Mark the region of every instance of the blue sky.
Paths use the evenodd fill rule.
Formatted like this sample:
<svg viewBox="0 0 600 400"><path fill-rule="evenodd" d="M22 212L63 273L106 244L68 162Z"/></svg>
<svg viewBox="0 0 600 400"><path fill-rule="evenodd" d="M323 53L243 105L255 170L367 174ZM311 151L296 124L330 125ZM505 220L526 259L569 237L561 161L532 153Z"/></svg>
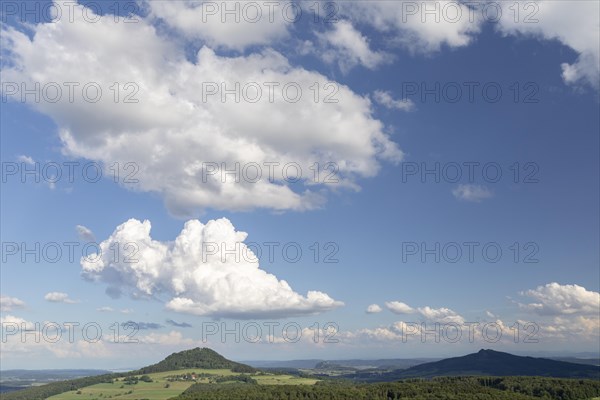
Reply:
<svg viewBox="0 0 600 400"><path fill-rule="evenodd" d="M598 10L598 2L535 2L537 23L516 22L508 9L496 24L482 19L445 23L405 14L410 2L360 2L354 9L337 2L337 23L315 22L307 2L301 19L293 24L279 18L248 24L207 20L187 2L118 3L122 11L130 7L138 14L134 23L126 24L107 9L101 17L78 5L73 19L45 20L34 14L24 26L13 9L2 8L2 262L1 277L3 340L2 368L30 367L31 354L39 358L38 367L136 367L189 347L209 346L233 359L355 358L459 355L483 347L525 354L598 353L600 291L599 216ZM302 99L294 105L279 97L272 102L201 100L202 83L295 82L304 89ZM250 182L202 181L200 165L227 163L299 163L304 179L294 185L285 180ZM21 103L20 83L34 87L35 83L96 82L103 90L103 100L92 104L80 98ZM469 321L502 329L503 339L493 343L480 336L452 343L411 332L408 327L460 326L467 336ZM100 324L103 338L92 344L79 328L72 344L64 334L55 344L20 331L51 323L75 322ZM203 243L257 243L263 252L259 265L200 255ZM264 334L259 344L213 334L206 343L202 337L213 324L235 330L235 323L262 325ZM129 321L162 325L136 332L137 343L114 343L111 327ZM114 102L110 85L135 83L139 103ZM294 343L278 329L269 341L265 321L303 327L302 339ZM338 183L314 182L310 165L336 164ZM326 82L338 89L335 104L314 103L310 87L316 81L326 95ZM314 342L314 323L321 328L330 321L338 325L337 343ZM535 344L513 339L514 324L535 323ZM83 244L100 242L103 262L87 263L81 260ZM139 256L134 264L114 257L115 245L126 254L125 243L133 244ZM96 182L81 174L83 165L104 167L103 178ZM57 162L63 175L54 185L44 181L41 171L50 171ZM41 249L57 242L63 253L55 263ZM77 242L76 259L69 260L64 242ZM39 184L32 174L20 179L23 168L39 168ZM68 182L66 162L76 162L74 182ZM21 247L34 248L39 243L39 263ZM422 252L438 245L440 262ZM465 90L457 102L448 101L456 87ZM499 248L503 255L494 263L486 256ZM497 102L487 100L498 86L503 91ZM471 262L464 242L476 242ZM133 171L136 184L122 182L126 173ZM278 243L272 260L267 256L270 242ZM114 163L120 166L119 184L114 182ZM456 262L449 262L458 246L463 252ZM420 172L438 168L441 177ZM422 95L423 87L436 90L436 94ZM463 178L451 178L458 165ZM303 256L291 263L297 247ZM166 320L192 325L179 328ZM476 88L469 100L466 85ZM468 164L473 166L473 180L468 177Z"/></svg>

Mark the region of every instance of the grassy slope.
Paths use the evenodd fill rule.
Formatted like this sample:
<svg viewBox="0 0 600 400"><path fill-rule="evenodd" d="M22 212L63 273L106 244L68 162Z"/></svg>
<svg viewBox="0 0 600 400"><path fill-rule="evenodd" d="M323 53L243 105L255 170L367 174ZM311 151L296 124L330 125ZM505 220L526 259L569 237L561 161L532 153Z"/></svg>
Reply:
<svg viewBox="0 0 600 400"><path fill-rule="evenodd" d="M103 383L90 386L81 389L81 394L77 394L77 391L71 391L49 397L52 400L82 400L105 399L131 400L135 399L164 400L177 396L187 389L194 382L179 381L167 382L168 376L187 374L192 372L208 374L218 377L236 375L241 374L225 369L195 369L177 370L148 374L154 382L140 382L135 385L124 385L121 379L114 383ZM259 385L314 385L318 380L287 375L257 375L249 374L253 379L257 380ZM208 378L199 378L197 382L208 383ZM164 387L168 383L169 387ZM225 382L221 384L229 384Z"/></svg>

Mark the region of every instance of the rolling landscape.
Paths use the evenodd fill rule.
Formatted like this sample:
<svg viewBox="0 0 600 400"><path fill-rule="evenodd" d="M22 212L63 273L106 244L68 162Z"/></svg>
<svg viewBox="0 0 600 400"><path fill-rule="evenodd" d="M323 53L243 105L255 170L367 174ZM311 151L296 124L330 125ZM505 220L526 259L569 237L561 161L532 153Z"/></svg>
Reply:
<svg viewBox="0 0 600 400"><path fill-rule="evenodd" d="M224 400L245 399L346 399L350 400L407 399L541 399L572 400L595 399L600 397L600 366L579 364L540 358L522 357L491 350L482 350L474 354L432 362L427 362L404 369L390 369L383 360L375 361L382 366L364 369L369 360L353 360L349 362L363 364L358 368L344 366L331 362L320 362L313 368L257 368L229 360L208 348L196 348L170 355L158 363L129 372L97 374L102 371L87 371L89 376L32 386L2 394L2 398L8 400L92 400L109 399L132 400L201 400L220 399ZM85 371L63 371L56 374L85 374ZM1 379L5 379L16 372L4 372ZM46 371L45 378L52 374Z"/></svg>

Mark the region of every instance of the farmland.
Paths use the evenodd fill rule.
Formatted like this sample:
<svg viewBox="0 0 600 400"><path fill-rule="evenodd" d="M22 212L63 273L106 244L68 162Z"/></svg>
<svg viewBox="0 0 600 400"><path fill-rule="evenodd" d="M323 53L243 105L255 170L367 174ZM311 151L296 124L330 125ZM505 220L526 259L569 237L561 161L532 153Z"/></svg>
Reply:
<svg viewBox="0 0 600 400"><path fill-rule="evenodd" d="M234 379L241 376L254 379L258 385L313 385L319 380L288 375L283 375L259 372L259 373L240 374L227 369L201 369L195 368L152 373L146 375L151 381L138 380L136 384L130 384L132 377L124 377L113 379L111 383L107 382L93 385L76 390L72 390L48 398L54 400L79 400L108 399L131 400L136 399L163 400L178 396L195 383L227 385L239 381ZM136 375L138 379L145 375Z"/></svg>

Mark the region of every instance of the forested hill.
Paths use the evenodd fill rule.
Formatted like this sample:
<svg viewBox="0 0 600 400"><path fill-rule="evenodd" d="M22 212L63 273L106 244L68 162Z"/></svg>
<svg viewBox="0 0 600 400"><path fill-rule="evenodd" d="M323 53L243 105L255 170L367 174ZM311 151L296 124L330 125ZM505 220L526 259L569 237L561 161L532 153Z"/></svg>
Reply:
<svg viewBox="0 0 600 400"><path fill-rule="evenodd" d="M192 368L207 369L230 369L235 372L242 372L251 373L257 370L247 365L231 361L214 351L208 348L195 348L193 349L171 354L163 360L156 364L141 368L138 372L142 374L152 373Z"/></svg>
<svg viewBox="0 0 600 400"><path fill-rule="evenodd" d="M396 378L409 378L416 377L425 378L439 376L478 375L501 376L540 376L572 378L585 378L600 379L600 367L596 366L571 363L562 361L540 358L518 356L507 353L490 350L480 350L479 352L460 357L449 358L439 361L417 365L395 374Z"/></svg>

